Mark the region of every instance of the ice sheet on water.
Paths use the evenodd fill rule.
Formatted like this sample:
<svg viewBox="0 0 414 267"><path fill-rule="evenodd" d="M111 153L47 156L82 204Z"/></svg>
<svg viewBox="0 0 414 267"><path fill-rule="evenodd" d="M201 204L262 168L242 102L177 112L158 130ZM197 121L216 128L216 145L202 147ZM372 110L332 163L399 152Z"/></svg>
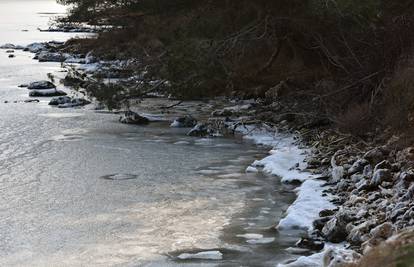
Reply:
<svg viewBox="0 0 414 267"><path fill-rule="evenodd" d="M223 258L223 254L219 251L202 251L204 252L192 253L183 253L178 256L179 259L183 260L194 259L213 260L220 260Z"/></svg>

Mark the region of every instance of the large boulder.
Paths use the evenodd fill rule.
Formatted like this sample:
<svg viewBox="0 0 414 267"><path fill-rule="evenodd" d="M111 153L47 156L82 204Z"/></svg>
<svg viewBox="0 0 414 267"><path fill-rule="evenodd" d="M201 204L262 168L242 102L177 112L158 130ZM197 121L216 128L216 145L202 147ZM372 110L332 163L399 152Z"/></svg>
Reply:
<svg viewBox="0 0 414 267"><path fill-rule="evenodd" d="M142 125L147 124L150 122L148 118L142 116L132 111L128 111L124 113L119 119L120 122L125 124L129 124Z"/></svg>
<svg viewBox="0 0 414 267"><path fill-rule="evenodd" d="M197 120L195 119L190 115L188 116L186 116L175 119L170 126L173 127L182 128L193 127L197 125Z"/></svg>
<svg viewBox="0 0 414 267"><path fill-rule="evenodd" d="M38 81L30 83L27 88L31 90L34 89L38 90L49 89L55 89L56 87L52 82L44 80L40 81Z"/></svg>

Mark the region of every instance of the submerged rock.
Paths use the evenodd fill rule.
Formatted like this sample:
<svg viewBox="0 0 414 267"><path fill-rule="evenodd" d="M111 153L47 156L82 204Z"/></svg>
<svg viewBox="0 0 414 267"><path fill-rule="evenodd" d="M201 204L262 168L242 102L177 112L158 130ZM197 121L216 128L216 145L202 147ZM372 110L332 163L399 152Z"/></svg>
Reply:
<svg viewBox="0 0 414 267"><path fill-rule="evenodd" d="M182 128L193 127L197 125L197 120L195 119L190 115L188 116L186 116L178 118L172 122L173 123L169 126L173 127Z"/></svg>
<svg viewBox="0 0 414 267"><path fill-rule="evenodd" d="M142 116L132 111L128 111L124 113L119 119L120 122L126 124L133 124L140 125L147 124L150 122L148 118Z"/></svg>
<svg viewBox="0 0 414 267"><path fill-rule="evenodd" d="M44 89L55 89L56 87L52 82L44 80L40 81L38 81L30 83L27 87L29 89L43 90ZM23 87L22 85L19 87Z"/></svg>

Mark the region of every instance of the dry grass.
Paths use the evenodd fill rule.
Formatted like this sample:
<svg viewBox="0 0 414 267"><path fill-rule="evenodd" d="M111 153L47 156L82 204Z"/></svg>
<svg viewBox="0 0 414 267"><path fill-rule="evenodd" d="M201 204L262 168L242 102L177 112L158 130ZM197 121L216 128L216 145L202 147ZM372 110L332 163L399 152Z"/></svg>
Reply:
<svg viewBox="0 0 414 267"><path fill-rule="evenodd" d="M370 250L360 261L356 263L350 264L345 267L414 267L414 229L407 229L396 237L389 240Z"/></svg>

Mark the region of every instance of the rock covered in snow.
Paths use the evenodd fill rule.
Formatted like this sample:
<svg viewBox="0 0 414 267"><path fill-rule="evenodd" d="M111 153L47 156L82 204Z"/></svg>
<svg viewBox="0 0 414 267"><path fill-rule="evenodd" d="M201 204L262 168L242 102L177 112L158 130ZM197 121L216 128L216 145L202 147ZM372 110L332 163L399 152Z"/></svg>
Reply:
<svg viewBox="0 0 414 267"><path fill-rule="evenodd" d="M172 127L181 128L193 127L197 125L197 120L190 115L182 117L181 117L174 120L170 126Z"/></svg>
<svg viewBox="0 0 414 267"><path fill-rule="evenodd" d="M38 81L30 83L27 87L27 88L32 90L34 89L38 90L49 89L55 89L56 87L53 83L49 81L44 80L42 81ZM21 87L23 87L22 85Z"/></svg>
<svg viewBox="0 0 414 267"><path fill-rule="evenodd" d="M119 119L120 122L126 124L131 124L140 125L147 124L151 121L149 119L138 114L132 111L128 111L124 113Z"/></svg>

